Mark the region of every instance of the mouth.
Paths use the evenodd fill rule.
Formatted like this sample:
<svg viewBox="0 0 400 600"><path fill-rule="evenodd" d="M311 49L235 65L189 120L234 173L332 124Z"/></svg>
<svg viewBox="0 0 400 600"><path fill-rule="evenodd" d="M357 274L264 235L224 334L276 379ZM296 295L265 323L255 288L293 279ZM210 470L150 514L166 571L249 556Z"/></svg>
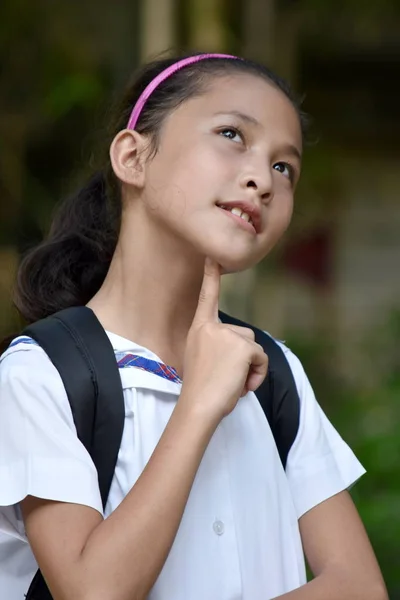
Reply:
<svg viewBox="0 0 400 600"><path fill-rule="evenodd" d="M254 234L260 233L260 216L258 208L252 205L244 206L244 203L233 203L231 204L217 204L217 207L224 211L229 216L232 218L246 230Z"/></svg>

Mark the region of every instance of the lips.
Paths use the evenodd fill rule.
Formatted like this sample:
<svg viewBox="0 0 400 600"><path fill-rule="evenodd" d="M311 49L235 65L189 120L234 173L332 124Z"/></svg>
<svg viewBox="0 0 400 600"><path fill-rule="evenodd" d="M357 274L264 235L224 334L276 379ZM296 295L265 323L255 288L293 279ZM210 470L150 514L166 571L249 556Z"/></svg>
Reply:
<svg viewBox="0 0 400 600"><path fill-rule="evenodd" d="M222 209L231 213L236 217L241 219L246 222L252 225L252 226L257 234L261 231L261 212L258 206L248 201L238 201L236 202L218 203L217 206Z"/></svg>

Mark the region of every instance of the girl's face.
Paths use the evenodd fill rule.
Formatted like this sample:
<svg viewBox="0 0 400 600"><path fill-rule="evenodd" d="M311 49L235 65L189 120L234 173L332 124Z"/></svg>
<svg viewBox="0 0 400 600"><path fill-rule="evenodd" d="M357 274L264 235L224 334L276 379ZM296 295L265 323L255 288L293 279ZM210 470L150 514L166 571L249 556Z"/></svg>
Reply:
<svg viewBox="0 0 400 600"><path fill-rule="evenodd" d="M148 217L203 256L210 256L218 262L225 272L235 272L252 266L257 263L270 251L289 225L292 213L294 190L300 174L302 139L300 124L296 110L283 93L260 77L244 74L236 74L228 77L217 77L211 84L207 92L184 103L166 119L161 129L158 151L147 163L143 199Z"/></svg>

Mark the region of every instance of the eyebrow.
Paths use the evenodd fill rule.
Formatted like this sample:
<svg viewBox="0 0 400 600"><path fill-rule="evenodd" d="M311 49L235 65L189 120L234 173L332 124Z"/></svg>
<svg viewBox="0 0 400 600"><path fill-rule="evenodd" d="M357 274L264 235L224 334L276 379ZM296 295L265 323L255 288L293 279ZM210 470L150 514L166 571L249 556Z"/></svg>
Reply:
<svg viewBox="0 0 400 600"><path fill-rule="evenodd" d="M286 144L282 147L282 151L287 154L291 155L298 159L301 163L302 159L302 155L300 151L299 151L297 147L291 144Z"/></svg>
<svg viewBox="0 0 400 600"><path fill-rule="evenodd" d="M259 126L261 125L259 121L255 118L247 114L240 111L234 110L230 110L232 111L220 111L215 113L215 116L220 115L231 115L241 119L242 120L255 126Z"/></svg>
<svg viewBox="0 0 400 600"><path fill-rule="evenodd" d="M231 115L236 117L254 126L260 127L261 123L254 117L240 111L234 110L229 111L220 111L215 113L215 116L220 115ZM282 147L282 151L295 157L301 162L302 160L302 154L295 145L291 144L286 144Z"/></svg>

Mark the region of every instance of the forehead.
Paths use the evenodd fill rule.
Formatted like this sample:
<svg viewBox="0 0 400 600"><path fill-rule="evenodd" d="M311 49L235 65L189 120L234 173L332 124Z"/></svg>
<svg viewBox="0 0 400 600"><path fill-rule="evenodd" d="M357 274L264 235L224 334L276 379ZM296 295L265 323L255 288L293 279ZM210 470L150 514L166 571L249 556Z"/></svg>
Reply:
<svg viewBox="0 0 400 600"><path fill-rule="evenodd" d="M243 73L238 73L227 76L217 76L211 79L202 95L191 98L182 104L175 113L175 124L182 119L184 121L195 119L199 120L212 117L221 113L242 113L258 121L260 130L270 134L274 132L292 140L301 148L302 140L301 127L297 110L283 92L272 83L259 76Z"/></svg>

